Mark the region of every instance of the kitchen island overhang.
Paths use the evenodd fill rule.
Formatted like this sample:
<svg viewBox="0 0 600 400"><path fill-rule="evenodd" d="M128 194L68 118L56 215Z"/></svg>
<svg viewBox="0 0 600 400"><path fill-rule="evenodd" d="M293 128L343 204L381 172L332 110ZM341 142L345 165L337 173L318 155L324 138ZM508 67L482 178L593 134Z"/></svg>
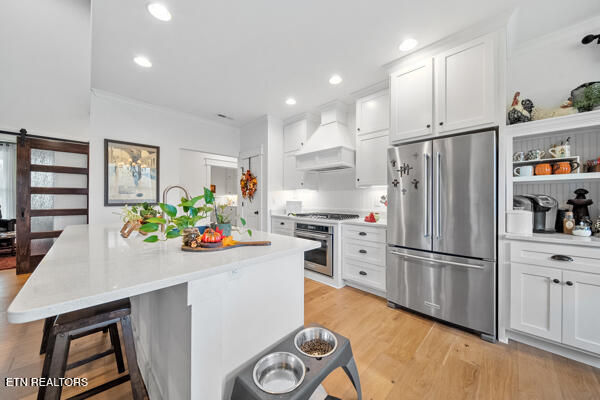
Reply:
<svg viewBox="0 0 600 400"><path fill-rule="evenodd" d="M177 239L159 243L144 243L141 238L121 238L118 225L79 225L66 228L8 308L8 322L22 323L130 297L132 302L132 318L139 365L151 399L227 398L232 374L248 359L304 323L304 251L318 247L320 243L264 232L255 232L252 240L270 240L273 245L266 247L245 247L210 253L187 253L180 250L181 241Z"/></svg>

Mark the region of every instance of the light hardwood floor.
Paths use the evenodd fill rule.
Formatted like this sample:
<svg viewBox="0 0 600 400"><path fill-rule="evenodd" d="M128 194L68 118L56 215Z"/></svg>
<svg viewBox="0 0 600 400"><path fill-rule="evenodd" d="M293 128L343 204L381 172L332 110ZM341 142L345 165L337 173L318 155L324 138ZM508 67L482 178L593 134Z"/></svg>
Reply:
<svg viewBox="0 0 600 400"><path fill-rule="evenodd" d="M492 344L482 341L478 337L410 313L387 308L385 300L349 287L338 290L307 280L305 284L305 322L321 324L346 336L351 340L363 388L363 398L367 400L432 399L600 399L600 370L521 344ZM6 322L6 309L27 278L22 276L16 277L13 271L0 271L0 395L0 399L35 398L35 388L4 388L4 377L39 376L43 359L38 353L42 327L41 321L17 326ZM92 386L104 382L117 376L113 357L110 356L67 372L67 376L88 377ZM69 360L75 360L109 347L110 343L107 335L98 334L74 341ZM337 370L323 384L329 393L345 400L357 398L343 371ZM99 395L96 399L130 399L130 389L127 383ZM68 389L63 392L68 397L81 389Z"/></svg>

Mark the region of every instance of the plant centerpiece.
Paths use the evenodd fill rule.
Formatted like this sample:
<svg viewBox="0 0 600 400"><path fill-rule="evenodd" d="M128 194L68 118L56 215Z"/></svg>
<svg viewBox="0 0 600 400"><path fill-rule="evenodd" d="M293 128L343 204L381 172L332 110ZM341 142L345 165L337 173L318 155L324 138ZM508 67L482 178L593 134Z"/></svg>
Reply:
<svg viewBox="0 0 600 400"><path fill-rule="evenodd" d="M145 235L147 233L140 229L143 225L147 224L149 219L158 216L158 211L150 204L145 202L145 203L129 207L127 205L123 207L120 213L121 218L124 224L120 232L122 236L126 238L130 236L132 232L137 231Z"/></svg>
<svg viewBox="0 0 600 400"><path fill-rule="evenodd" d="M223 214L219 214L215 203L214 194L205 187L204 194L190 199L182 198L177 207L166 203L158 203L165 216L153 216L146 219L146 223L138 228L141 232L150 233L156 233L143 240L147 242L154 242L182 237L183 246L192 248L201 247L220 247L224 245L230 245L234 243L233 238L228 234L224 234L223 230L216 223L204 228L196 225L202 220L209 217L210 213L215 210L217 221L225 221ZM164 233L162 239L157 233L161 228ZM240 217L242 226L246 226L246 221ZM246 233L252 235L252 231L246 228ZM178 207L182 210L182 214L178 215Z"/></svg>

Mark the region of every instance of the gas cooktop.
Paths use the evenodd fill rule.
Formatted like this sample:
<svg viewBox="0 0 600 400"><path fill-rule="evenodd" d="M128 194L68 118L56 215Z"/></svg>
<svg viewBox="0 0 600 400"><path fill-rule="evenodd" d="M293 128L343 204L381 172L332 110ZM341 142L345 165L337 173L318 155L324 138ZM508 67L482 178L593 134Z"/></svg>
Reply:
<svg viewBox="0 0 600 400"><path fill-rule="evenodd" d="M359 215L352 214L332 213L299 213L297 214L292 214L293 216L305 218L309 218L319 220L341 220L358 219Z"/></svg>

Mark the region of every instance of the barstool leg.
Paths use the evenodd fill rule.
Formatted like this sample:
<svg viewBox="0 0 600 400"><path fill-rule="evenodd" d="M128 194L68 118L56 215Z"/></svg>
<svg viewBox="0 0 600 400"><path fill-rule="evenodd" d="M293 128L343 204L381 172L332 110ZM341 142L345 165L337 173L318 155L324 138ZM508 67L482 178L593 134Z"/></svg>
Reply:
<svg viewBox="0 0 600 400"><path fill-rule="evenodd" d="M349 362L344 366L342 367L346 374L348 376L356 390L358 398L358 400L362 400L362 395L360 381L358 372L357 367L355 363L354 358L351 358Z"/></svg>
<svg viewBox="0 0 600 400"><path fill-rule="evenodd" d="M47 348L43 351L45 351L45 356L41 376L43 378L47 378L49 371L52 358L53 350L54 350L55 336L50 328L47 333ZM46 387L41 385L38 390L38 395L37 400L43 400L45 395L45 391Z"/></svg>
<svg viewBox="0 0 600 400"><path fill-rule="evenodd" d="M114 350L115 357L118 370L119 373L123 373L125 370L123 358L121 345L118 330L117 324L112 324L107 328L110 334L110 338L112 346Z"/></svg>
<svg viewBox="0 0 600 400"><path fill-rule="evenodd" d="M129 314L121 318L121 324L125 349L127 360L133 397L134 400L141 400L145 398L146 390L139 370L135 348L130 316Z"/></svg>
<svg viewBox="0 0 600 400"><path fill-rule="evenodd" d="M43 335L41 344L40 349L40 354L44 354L46 352L48 341L48 337L50 332L50 328L52 327L54 320L55 317L49 317L45 319L43 329Z"/></svg>
<svg viewBox="0 0 600 400"><path fill-rule="evenodd" d="M54 341L52 355L48 375L48 379L54 380L56 378L64 377L66 371L70 342L70 338L68 334L64 333L59 333L53 337ZM55 386L47 386L45 393L44 400L59 400L61 395L62 389L61 385Z"/></svg>

